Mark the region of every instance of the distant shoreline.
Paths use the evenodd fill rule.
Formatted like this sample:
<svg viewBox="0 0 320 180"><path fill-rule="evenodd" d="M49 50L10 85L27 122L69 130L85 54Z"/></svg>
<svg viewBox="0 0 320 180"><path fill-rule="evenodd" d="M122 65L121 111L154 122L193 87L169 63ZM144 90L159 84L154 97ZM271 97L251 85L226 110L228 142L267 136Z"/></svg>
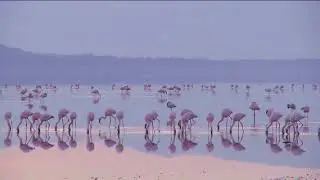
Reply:
<svg viewBox="0 0 320 180"><path fill-rule="evenodd" d="M152 83L162 84L181 83L204 83L208 82L233 83L302 83L308 84L316 83L320 83L320 60L235 60L216 60L181 58L124 58L112 56L71 55L62 56L42 54L27 52L17 48L9 48L0 44L0 58L1 62L0 71L0 84L15 84L19 83L24 84L50 83L67 84L79 82L81 84L107 84L118 83L141 84L148 80Z"/></svg>

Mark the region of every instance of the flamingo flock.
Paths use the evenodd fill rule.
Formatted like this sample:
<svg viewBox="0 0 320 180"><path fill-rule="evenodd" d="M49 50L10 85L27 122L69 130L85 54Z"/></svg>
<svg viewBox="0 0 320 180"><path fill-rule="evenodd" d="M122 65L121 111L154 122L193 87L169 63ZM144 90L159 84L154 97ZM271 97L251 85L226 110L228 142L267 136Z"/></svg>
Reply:
<svg viewBox="0 0 320 180"><path fill-rule="evenodd" d="M25 124L26 131L33 132L37 130L39 135L44 122L46 132L50 131L50 124L55 119L57 120L54 125L54 129L57 133L58 128L64 131L67 126L69 134L72 129L76 129L78 114L66 108L61 108L58 112L56 116L47 112L48 108L44 105L44 101L50 94L50 90L57 93L58 87L52 84L43 86L38 85L32 90L16 84L16 88L21 97L21 101L28 101L28 109L21 112L17 120L12 112L5 112L4 119L10 132L13 127L13 121L17 121L16 133L19 134L21 125ZM179 85L164 85L157 91L156 96L166 102L166 106L169 110L167 117L168 119L166 123L175 137L177 130L176 125L179 129L179 139L186 144L194 144L188 138L188 134L191 134L193 127L201 121L199 114L190 109L182 109L179 113L176 109L179 107L172 101L167 101L168 97L172 96L177 97L181 96L183 90L192 90L194 85L188 84L184 84L182 89ZM292 128L295 135L299 134L299 129L308 125L308 121L310 109L308 105L298 108L293 103L285 105L290 112L286 117L274 108L266 108L265 113L266 125L265 132L267 136L270 128L275 125L276 131L289 135ZM97 118L99 125L103 126L105 120L107 120L109 129L113 125L119 137L121 131L120 126L124 131L124 112L110 107L105 109L104 114L98 117L96 112L87 112L87 134L91 135L93 123ZM216 124L217 132L220 132L220 124L225 122L225 130L232 134L235 125L239 133L240 128L244 132L245 127L243 123L248 117L244 112L235 112L227 107L221 110L220 117ZM144 126L146 136L145 138L149 143L147 146L155 145L149 135L153 136L154 132L160 132L160 115L156 110L152 110L140 118ZM210 112L208 112L204 120L207 124L208 134L213 135L214 129L214 124L217 116ZM256 114L262 109L255 100L248 105L248 109L253 110L253 124L252 128L256 129ZM277 85L272 88L266 88L265 91L269 100L271 97L271 93L277 94L284 91L284 85ZM92 85L89 90L90 95L94 97L96 104L102 97L102 92ZM121 95L129 96L132 88L127 85L123 85L119 87ZM205 84L201 86L201 91L210 91L215 92L217 86L214 84L207 85ZM32 110L34 101L39 101L39 107L42 112ZM151 84L148 83L144 84L144 91L152 91ZM79 90L81 85L77 83L70 86L71 90ZM232 91L238 92L239 85L233 84L230 86ZM207 149L213 149L212 144L210 138L208 139ZM245 89L248 96L252 87L246 84ZM231 140L231 144L235 144L235 148L241 149L238 142ZM275 141L268 139L267 141L272 147L276 146ZM116 90L116 85L112 84L112 90ZM313 84L312 88L315 90L319 87ZM93 145L87 145L89 149L93 149ZM283 119L284 123L281 129L281 119ZM157 128L155 128L154 121L157 121ZM170 147L171 151L174 151L175 147ZM88 144L93 140L88 138ZM173 143L176 138L172 138ZM118 150L121 151L121 146ZM303 118L305 121L302 123Z"/></svg>

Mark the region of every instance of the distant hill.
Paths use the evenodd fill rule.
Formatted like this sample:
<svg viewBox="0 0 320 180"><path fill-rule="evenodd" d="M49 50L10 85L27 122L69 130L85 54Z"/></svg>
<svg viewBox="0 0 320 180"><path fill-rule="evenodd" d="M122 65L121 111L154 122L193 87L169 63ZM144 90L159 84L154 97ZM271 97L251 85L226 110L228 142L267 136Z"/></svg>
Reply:
<svg viewBox="0 0 320 180"><path fill-rule="evenodd" d="M83 84L100 83L142 83L147 79L154 83L212 82L286 82L309 83L320 83L320 60L224 60L211 60L172 58L123 58L112 56L74 55L39 54L37 53L27 52L17 48L10 48L0 44L0 84L6 83L11 84L19 82L22 83L70 83L79 82Z"/></svg>

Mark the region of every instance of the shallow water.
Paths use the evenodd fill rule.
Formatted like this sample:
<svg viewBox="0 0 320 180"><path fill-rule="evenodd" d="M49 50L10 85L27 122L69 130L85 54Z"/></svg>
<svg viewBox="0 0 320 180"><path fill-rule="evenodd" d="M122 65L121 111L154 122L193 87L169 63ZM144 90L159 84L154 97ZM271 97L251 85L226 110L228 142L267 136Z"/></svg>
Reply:
<svg viewBox="0 0 320 180"><path fill-rule="evenodd" d="M198 114L199 120L195 128L193 141L199 144L187 151L181 150L181 144L176 136L175 140L176 146L176 153L169 153L168 147L170 143L171 135L163 132L155 135L155 139L159 138L158 150L150 153L156 153L160 155L171 156L179 154L188 154L211 155L226 159L230 159L264 163L288 165L302 167L320 167L320 162L316 160L320 149L320 142L317 135L317 129L320 123L316 113L320 111L319 94L319 90L316 91L312 89L311 85L305 85L304 91L301 86L296 86L293 91L289 85L285 85L285 89L283 93L276 94L272 93L270 99L266 99L265 88L273 87L273 84L255 84L251 85L250 95L248 97L244 88L245 84L239 84L239 89L237 93L231 90L229 84L218 84L215 93L201 91L198 84L191 90L184 90L180 97L169 96L168 99L177 105L175 111L179 112L185 108L191 109ZM71 92L69 87L60 85L56 93L50 90L47 98L42 103L48 107L48 112L56 116L59 109L63 107L71 110L77 112L78 116L77 123L78 135L77 133L78 148L84 148L86 140L85 130L86 126L86 114L91 111L95 113L97 117L103 116L104 109L110 107L123 110L125 114L125 126L129 128L137 127L137 132L127 130L124 136L124 146L134 148L146 152L145 143L144 132L142 128L144 123L144 115L152 110L156 110L159 114L162 130L165 125L170 110L166 107L165 103L159 103L155 92L143 92L143 86L132 86L132 91L130 96L121 96L119 90L112 91L110 86L95 86L102 92L103 96L101 100L96 104L92 103L93 98L89 93L89 87L83 85L80 90L76 92ZM309 132L299 135L304 144L300 147L306 151L300 155L295 155L284 148L283 138L280 140L279 145L282 151L278 153L273 153L269 144L266 143L266 136L264 133L264 126L267 120L265 113L266 108L272 107L284 114L289 114L286 103L295 103L300 110L301 106L308 105L312 108L309 114ZM214 147L212 151L208 152L206 145L208 141L205 118L208 112L212 112L215 115L216 119L220 119L220 113L223 108L227 107L231 109L235 112L242 112L247 115L243 121L247 128L253 124L253 119L252 112L248 107L251 101L255 101L261 106L261 111L256 113L256 125L261 128L256 133L246 129L241 143L246 149L242 151L236 151L232 147L226 148L222 147L220 134L215 132L212 139ZM10 110L13 114L14 120L13 126L16 127L18 117L20 112L27 109L26 102L21 102L19 94L14 87L5 88L0 96L0 115ZM0 133L0 139L6 138L6 124L1 124L2 133ZM39 108L40 102L38 99L31 103L35 105L32 110L42 112ZM93 134L93 141L97 143L104 142L95 134ZM50 142L56 145L56 135L52 133ZM12 145L17 144L16 134L13 132ZM94 131L101 128L95 121L94 126ZM24 137L24 127L21 126L22 131L20 134ZM234 133L235 139L237 139L237 132L235 128ZM154 86L153 89L157 90L160 86ZM51 126L56 121L55 119L51 122ZM0 148L6 147L1 143Z"/></svg>

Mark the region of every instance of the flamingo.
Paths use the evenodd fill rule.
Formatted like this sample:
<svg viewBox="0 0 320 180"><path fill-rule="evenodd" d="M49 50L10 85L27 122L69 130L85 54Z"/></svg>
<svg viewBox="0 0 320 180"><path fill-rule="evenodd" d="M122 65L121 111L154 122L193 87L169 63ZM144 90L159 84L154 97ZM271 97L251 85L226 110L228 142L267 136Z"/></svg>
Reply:
<svg viewBox="0 0 320 180"><path fill-rule="evenodd" d="M23 120L25 120L26 128L27 131L27 127L28 121L31 127L31 121L30 123L29 117L32 116L33 113L31 111L25 110L27 111L23 111L20 115L20 121L16 129L17 129L17 133L19 133L19 128L22 123Z"/></svg>
<svg viewBox="0 0 320 180"><path fill-rule="evenodd" d="M282 113L276 112L274 110L270 108L266 110L266 115L267 115L269 119L269 123L266 126L266 134L268 134L268 130L274 122L275 124L276 122L276 129L278 124L279 126L279 131L280 129L280 121L279 123L280 118L284 115L280 114Z"/></svg>
<svg viewBox="0 0 320 180"><path fill-rule="evenodd" d="M301 120L305 118L305 116L301 115L301 114L297 112L295 113L291 116L288 116L290 117L285 119L285 124L282 129L282 133L283 133L285 128L287 128L287 133L289 128L290 129L291 126L294 126L294 132L300 133L298 131L298 126L297 124L299 121L302 126L301 127L304 125L301 123Z"/></svg>
<svg viewBox="0 0 320 180"><path fill-rule="evenodd" d="M230 134L232 133L232 129L236 122L238 123L238 132L239 130L239 123L241 126L244 133L243 123L241 121L246 115L242 113L237 113L235 114L234 115L232 119L233 122L230 128Z"/></svg>
<svg viewBox="0 0 320 180"><path fill-rule="evenodd" d="M166 125L171 127L171 130L173 130L173 133L176 134L175 121L176 117L176 113L174 112L170 112L169 115L169 119L167 123L168 124Z"/></svg>
<svg viewBox="0 0 320 180"><path fill-rule="evenodd" d="M166 105L171 111L175 108L176 108L176 105L170 101L168 101Z"/></svg>
<svg viewBox="0 0 320 180"><path fill-rule="evenodd" d="M70 133L71 129L71 126L74 125L76 129L76 122L77 116L76 112L72 112L70 115L70 122L68 126L68 130Z"/></svg>
<svg viewBox="0 0 320 180"><path fill-rule="evenodd" d="M6 122L8 126L9 131L11 131L12 127L12 113L10 112L6 112L4 115L4 119Z"/></svg>
<svg viewBox="0 0 320 180"><path fill-rule="evenodd" d="M223 109L221 115L221 120L218 122L217 127L218 132L219 130L219 126L220 128L219 124L227 118L226 125L226 130L227 128L228 122L228 118L232 119L231 118L230 116L233 112L228 108L224 108L226 109Z"/></svg>
<svg viewBox="0 0 320 180"><path fill-rule="evenodd" d="M213 132L213 127L214 115L212 113L208 113L207 117L206 118L206 119L208 123L208 132L209 130L210 128L210 133L212 136Z"/></svg>
<svg viewBox="0 0 320 180"><path fill-rule="evenodd" d="M87 134L89 134L90 133L91 135L92 125L93 120L94 122L95 116L93 112L89 112L87 118L87 123L88 121L87 126Z"/></svg>
<svg viewBox="0 0 320 180"><path fill-rule="evenodd" d="M60 122L61 121L62 121L63 131L66 123L64 123L64 118L68 118L68 122L69 120L68 115L70 111L64 108L63 108L59 110L58 115L58 122L56 122L55 127L55 131L57 131L57 127Z"/></svg>
<svg viewBox="0 0 320 180"><path fill-rule="evenodd" d="M305 121L305 125L308 125L308 115L310 111L310 107L306 105L307 106L303 106L301 109L305 114L306 118Z"/></svg>
<svg viewBox="0 0 320 180"><path fill-rule="evenodd" d="M109 127L110 129L111 122L113 118L115 122L116 118L113 116L116 114L116 110L112 108L107 108L105 111L104 116L101 116L99 119L99 124L101 124L101 120L104 119L108 118L109 116Z"/></svg>
<svg viewBox="0 0 320 180"><path fill-rule="evenodd" d="M49 114L45 113L46 114L42 114L40 117L40 122L38 126L38 133L40 133L40 128L43 122L46 122L46 126L49 126L45 129L49 130L50 126L49 120L54 118L55 117Z"/></svg>
<svg viewBox="0 0 320 180"><path fill-rule="evenodd" d="M30 131L31 131L33 127L36 122L39 123L40 117L41 117L41 113L37 112L33 113L33 114L31 118L32 118L32 123L30 127Z"/></svg>
<svg viewBox="0 0 320 180"><path fill-rule="evenodd" d="M152 111L152 112L145 115L145 126L146 134L148 134L148 130L150 126L151 123L152 127L152 132L154 132L154 128L153 121L157 120L158 122L158 130L160 133L160 120L158 118L158 113L156 111Z"/></svg>
<svg viewBox="0 0 320 180"><path fill-rule="evenodd" d="M255 128L255 118L256 114L255 116L255 111L259 111L260 109L260 108L256 102L252 102L249 107L249 110L250 108L253 112L254 120L254 124L253 124Z"/></svg>

